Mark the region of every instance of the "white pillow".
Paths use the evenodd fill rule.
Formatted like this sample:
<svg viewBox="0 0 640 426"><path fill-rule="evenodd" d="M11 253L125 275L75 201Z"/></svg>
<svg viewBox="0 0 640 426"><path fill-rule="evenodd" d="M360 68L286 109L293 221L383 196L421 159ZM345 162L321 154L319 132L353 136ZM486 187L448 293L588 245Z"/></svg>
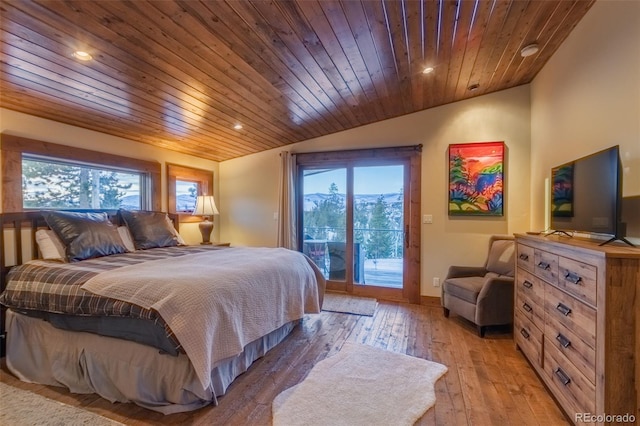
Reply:
<svg viewBox="0 0 640 426"><path fill-rule="evenodd" d="M173 233L176 237L177 239L178 245L187 245L185 241L175 228L175 227L172 220L171 220L167 214L166 219Z"/></svg>
<svg viewBox="0 0 640 426"><path fill-rule="evenodd" d="M66 262L66 251L65 246L53 230L49 229L41 229L36 232L36 243L37 243L41 258L47 260L55 260L63 262Z"/></svg>
<svg viewBox="0 0 640 426"><path fill-rule="evenodd" d="M119 226L117 229L119 235L122 240L123 244L128 252L135 252L135 246L129 230L126 226Z"/></svg>

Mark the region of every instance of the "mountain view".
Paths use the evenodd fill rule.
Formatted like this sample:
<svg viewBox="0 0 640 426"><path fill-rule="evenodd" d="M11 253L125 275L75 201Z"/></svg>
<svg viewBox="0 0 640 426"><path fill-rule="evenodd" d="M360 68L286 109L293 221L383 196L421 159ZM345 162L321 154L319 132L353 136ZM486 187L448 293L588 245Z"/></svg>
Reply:
<svg viewBox="0 0 640 426"><path fill-rule="evenodd" d="M392 205L399 202L399 198L403 195L400 193L391 193L387 194L366 194L355 195L355 199L357 203L374 204L378 201L378 198L382 195L384 202L388 205ZM304 194L304 211L311 211L315 205L319 205L323 201L327 200L334 196L334 194L322 193L314 193L310 194ZM347 195L338 193L336 195L344 205Z"/></svg>

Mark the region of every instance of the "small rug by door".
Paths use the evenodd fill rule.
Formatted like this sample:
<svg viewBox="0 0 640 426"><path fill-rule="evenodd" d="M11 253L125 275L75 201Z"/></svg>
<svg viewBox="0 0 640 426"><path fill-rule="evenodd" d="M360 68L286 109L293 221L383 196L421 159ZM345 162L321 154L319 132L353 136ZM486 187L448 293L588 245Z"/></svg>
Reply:
<svg viewBox="0 0 640 426"><path fill-rule="evenodd" d="M0 421L1 425L22 426L30 426L34 425L45 426L81 425L100 426L124 426L123 424L83 409L52 400L31 392L16 388L0 382Z"/></svg>
<svg viewBox="0 0 640 426"><path fill-rule="evenodd" d="M359 315L368 316L373 316L377 305L377 300L374 298L359 297L345 294L327 292L325 295L322 310L327 311Z"/></svg>
<svg viewBox="0 0 640 426"><path fill-rule="evenodd" d="M350 426L363 425L413 425L436 401L434 385L439 378L446 373L447 367L441 364L361 344L346 342L339 353L318 362L302 382L280 393L272 403L273 426L318 425L346 425Z"/></svg>

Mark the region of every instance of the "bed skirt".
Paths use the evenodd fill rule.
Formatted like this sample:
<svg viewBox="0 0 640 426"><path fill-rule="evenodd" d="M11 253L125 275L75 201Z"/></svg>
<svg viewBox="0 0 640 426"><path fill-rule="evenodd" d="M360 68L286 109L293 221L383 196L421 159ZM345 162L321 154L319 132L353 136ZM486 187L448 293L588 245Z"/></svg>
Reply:
<svg viewBox="0 0 640 426"><path fill-rule="evenodd" d="M221 361L211 372L212 384L209 388L203 389L186 355L173 356L161 353L152 347L129 341L87 333L61 330L53 327L47 322L7 310L7 348L6 363L10 371L23 381L46 385L67 387L72 393L88 394L95 393L112 402L132 402L145 408L166 414L191 411L212 403L217 404L217 397L223 395L233 380L248 369L251 364L283 340L301 320L288 323L271 333L247 345L239 356Z"/></svg>

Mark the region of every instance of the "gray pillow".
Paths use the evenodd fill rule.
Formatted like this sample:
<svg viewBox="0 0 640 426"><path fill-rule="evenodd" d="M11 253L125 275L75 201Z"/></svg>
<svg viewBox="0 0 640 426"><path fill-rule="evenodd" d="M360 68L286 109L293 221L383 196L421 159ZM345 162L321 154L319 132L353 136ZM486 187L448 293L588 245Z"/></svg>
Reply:
<svg viewBox="0 0 640 426"><path fill-rule="evenodd" d="M166 213L161 212L141 211L133 211L121 209L120 213L131 234L136 250L174 246L178 245L178 240L172 228L169 224Z"/></svg>
<svg viewBox="0 0 640 426"><path fill-rule="evenodd" d="M48 225L56 234L64 244L66 257L69 262L122 253L127 251L117 231L117 227L110 222L106 213L92 212L85 213L62 211L51 211L43 213L44 218Z"/></svg>
<svg viewBox="0 0 640 426"><path fill-rule="evenodd" d="M515 260L514 256L515 248L514 240L494 240L490 249L486 267L487 271L496 273L502 275L513 277L515 270Z"/></svg>

